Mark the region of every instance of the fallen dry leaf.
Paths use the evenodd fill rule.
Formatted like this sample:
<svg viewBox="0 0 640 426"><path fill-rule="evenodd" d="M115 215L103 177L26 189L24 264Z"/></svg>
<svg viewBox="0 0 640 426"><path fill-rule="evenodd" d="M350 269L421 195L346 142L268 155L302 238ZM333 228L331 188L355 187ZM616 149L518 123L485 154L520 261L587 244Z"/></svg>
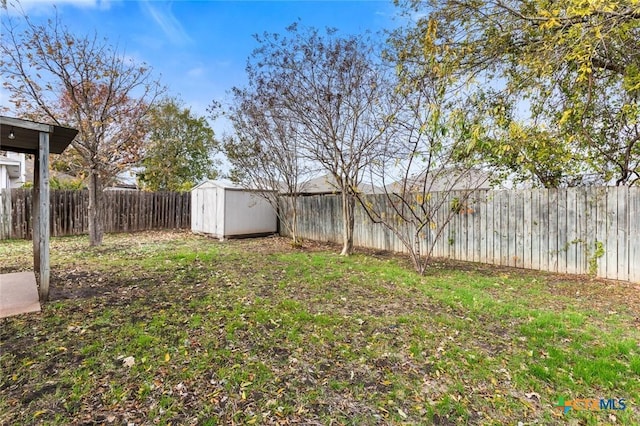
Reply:
<svg viewBox="0 0 640 426"><path fill-rule="evenodd" d="M128 356L122 360L123 366L131 368L133 365L135 365L135 358L132 356Z"/></svg>

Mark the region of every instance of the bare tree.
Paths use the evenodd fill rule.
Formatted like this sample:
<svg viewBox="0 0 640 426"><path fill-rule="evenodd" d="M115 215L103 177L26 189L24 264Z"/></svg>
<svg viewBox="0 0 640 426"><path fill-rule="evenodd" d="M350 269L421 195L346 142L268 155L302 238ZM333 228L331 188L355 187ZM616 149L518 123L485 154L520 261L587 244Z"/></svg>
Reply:
<svg viewBox="0 0 640 426"><path fill-rule="evenodd" d="M381 100L384 92L380 70L377 65L374 45L367 38L360 36L339 37L334 29L322 33L315 29L301 30L294 24L287 28L288 35L270 34L255 37L260 45L252 54L247 65L247 73L255 94L262 104L279 111L279 117L289 123L283 130L293 129L295 133L288 138L295 138L301 154L332 176L342 197L343 224L343 255L351 254L353 247L353 228L355 197L362 179L365 165L372 160L379 149L383 131L372 124L381 122L377 116L385 105Z"/></svg>
<svg viewBox="0 0 640 426"><path fill-rule="evenodd" d="M233 88L233 102L224 113L231 121L235 135L224 137L223 148L227 158L233 167L230 178L254 190L271 204L280 219L280 224L286 227L292 237L294 246L300 244L297 234L297 198L311 172L309 165L301 155L299 143L299 133L294 123L282 116L282 112L273 105L266 104L250 87L245 89ZM219 108L214 104L210 110L217 116L215 111Z"/></svg>
<svg viewBox="0 0 640 426"><path fill-rule="evenodd" d="M460 98L449 87L450 80L441 76L423 74L421 81L414 77L408 80L401 71L393 99L387 100L396 106L394 116L385 125L383 149L375 160L367 165L367 173L383 188L381 194L367 195L358 195L358 200L371 220L387 228L400 240L407 251L417 272L425 274L437 243L441 240L443 232L456 215L472 213L469 205L471 197L478 189L488 187L491 173L482 167L482 159L474 155L470 149L481 137L481 130L467 107L460 104Z"/></svg>
<svg viewBox="0 0 640 426"><path fill-rule="evenodd" d="M4 77L4 86L9 92L17 113L24 117L77 128L79 132L67 156L75 161L69 163L79 168L76 172L88 179L89 197L89 232L91 245L101 245L103 233L101 215L102 189L123 169L139 161L145 134L145 120L150 108L162 90L146 65L136 63L99 36L79 36L70 32L57 17L42 25L36 25L25 15L22 20L6 19L2 25L2 42L0 46L0 71Z"/></svg>

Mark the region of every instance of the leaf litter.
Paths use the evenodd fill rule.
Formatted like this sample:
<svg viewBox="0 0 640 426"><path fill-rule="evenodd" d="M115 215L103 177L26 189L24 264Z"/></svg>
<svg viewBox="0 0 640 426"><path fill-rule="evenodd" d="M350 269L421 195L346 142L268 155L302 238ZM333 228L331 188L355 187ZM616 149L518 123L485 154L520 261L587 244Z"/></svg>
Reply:
<svg viewBox="0 0 640 426"><path fill-rule="evenodd" d="M637 298L629 293L634 285L443 261L436 262L430 277L420 278L409 272L390 278L408 265L395 255L363 250L348 261L336 255L335 245L307 242L301 249L278 237L221 242L181 232L108 235L102 247L88 249L85 237L53 239L52 246L52 299L39 314L4 319L0 333L0 424L306 424L563 424L552 407L568 383L529 374L528 358L550 363L555 355L546 347L537 349L522 329L529 319L472 311L456 296L448 299L446 286L462 274L471 278L492 276L514 288L535 287L533 303L558 312L579 305L597 328L616 312L623 339L638 339ZM3 273L29 269L28 243L11 242L10 247L0 245ZM587 413L577 417L588 424L621 423L638 420L638 410L631 405L630 411L593 417ZM486 293L497 300L505 297L499 287L487 287ZM583 395L591 387L583 384L575 389ZM431 284L432 292L420 290L423 281ZM571 344L563 336L558 346ZM625 396L636 402L637 394ZM616 393L615 383L607 391ZM638 347L629 356L637 356Z"/></svg>

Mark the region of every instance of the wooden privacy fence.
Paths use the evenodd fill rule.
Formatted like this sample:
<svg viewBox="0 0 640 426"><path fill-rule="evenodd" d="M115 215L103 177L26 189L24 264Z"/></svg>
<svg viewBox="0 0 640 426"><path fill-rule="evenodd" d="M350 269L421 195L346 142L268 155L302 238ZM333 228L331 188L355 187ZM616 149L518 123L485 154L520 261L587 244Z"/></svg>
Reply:
<svg viewBox="0 0 640 426"><path fill-rule="evenodd" d="M460 260L571 274L592 274L599 277L636 282L640 282L640 187L590 187L582 188L493 191L482 190L474 192L464 207L446 225L443 220L454 199L464 199L464 193L454 191L432 195L449 198L443 204L425 238L433 238L438 226L443 229L435 245L434 256ZM342 242L342 220L340 195L302 197L298 198L298 236L313 240ZM407 251L394 234L380 224L373 224L359 204L355 213L354 245L364 247L401 252ZM371 195L370 200L377 205L384 205L389 216L394 214L384 195ZM285 227L281 227L282 232L286 233Z"/></svg>
<svg viewBox="0 0 640 426"><path fill-rule="evenodd" d="M191 198L189 193L122 191L105 191L104 196L103 216L105 232L130 232L157 229L190 229L190 206ZM50 219L52 236L68 236L88 233L88 191L52 190L50 197ZM21 239L31 238L31 218L32 194L30 189L0 190L0 239L14 238Z"/></svg>

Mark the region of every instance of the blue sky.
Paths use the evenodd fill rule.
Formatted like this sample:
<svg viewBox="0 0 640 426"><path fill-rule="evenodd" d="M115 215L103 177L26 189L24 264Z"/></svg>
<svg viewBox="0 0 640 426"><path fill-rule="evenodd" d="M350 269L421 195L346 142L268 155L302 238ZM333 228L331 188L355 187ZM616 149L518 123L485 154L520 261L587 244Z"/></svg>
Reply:
<svg viewBox="0 0 640 426"><path fill-rule="evenodd" d="M31 19L37 22L51 17L55 13L52 4L56 4L60 19L76 34L91 34L95 31L138 61L143 61L150 65L172 94L177 95L198 114L205 115L207 106L214 100L223 101L226 93L232 86L242 85L246 82L244 69L247 57L256 46L252 34L266 32L284 32L285 27L297 20L304 26L335 27L345 34L369 31L375 32L394 27L397 10L391 1L175 1L65 0L61 1L23 0L21 5ZM8 107L7 93L0 94L0 104Z"/></svg>

